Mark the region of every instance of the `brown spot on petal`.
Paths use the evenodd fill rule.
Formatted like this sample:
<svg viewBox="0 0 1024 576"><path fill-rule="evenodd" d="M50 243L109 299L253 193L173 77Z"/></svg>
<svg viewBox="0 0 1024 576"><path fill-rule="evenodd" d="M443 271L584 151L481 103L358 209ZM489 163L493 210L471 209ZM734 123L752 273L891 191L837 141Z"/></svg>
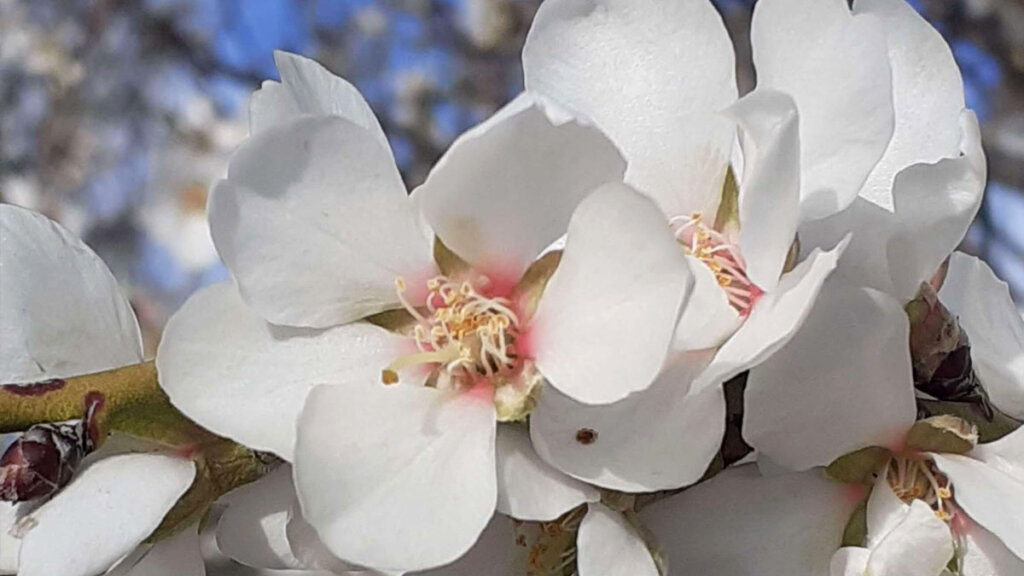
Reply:
<svg viewBox="0 0 1024 576"><path fill-rule="evenodd" d="M577 442L583 445L588 445L592 444L597 440L598 434L595 430L588 428L580 428L577 432L575 437Z"/></svg>

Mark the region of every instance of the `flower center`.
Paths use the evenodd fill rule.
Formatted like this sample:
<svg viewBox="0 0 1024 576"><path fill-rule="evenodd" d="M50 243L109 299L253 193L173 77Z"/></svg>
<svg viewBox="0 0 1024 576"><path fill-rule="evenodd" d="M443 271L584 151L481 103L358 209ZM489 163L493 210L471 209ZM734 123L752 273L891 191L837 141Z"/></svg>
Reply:
<svg viewBox="0 0 1024 576"><path fill-rule="evenodd" d="M949 481L937 470L931 460L912 456L892 458L886 468L887 479L894 492L903 502L908 503L916 499L924 501L934 509L937 516L944 521L949 522L955 513Z"/></svg>
<svg viewBox="0 0 1024 576"><path fill-rule="evenodd" d="M427 280L427 293L425 309L416 309L406 298L407 287L404 279L398 278L395 283L399 299L405 309L416 321L412 336L418 351L398 358L382 371L382 381L386 384L398 382L398 371L416 365L435 365L437 379L435 385L445 388L469 386L480 376L489 379L511 376L520 366L520 357L516 354L515 343L520 334L520 320L508 298L486 296L479 290L486 290L490 280L480 276L475 285L468 281L453 281L443 275Z"/></svg>
<svg viewBox="0 0 1024 576"><path fill-rule="evenodd" d="M673 218L670 223L678 240L683 246L687 253L704 263L713 273L718 283L726 293L730 303L742 318L748 316L756 302L763 293L747 276L745 263L737 247L722 234L703 223L702 217L698 212L689 217L681 216Z"/></svg>

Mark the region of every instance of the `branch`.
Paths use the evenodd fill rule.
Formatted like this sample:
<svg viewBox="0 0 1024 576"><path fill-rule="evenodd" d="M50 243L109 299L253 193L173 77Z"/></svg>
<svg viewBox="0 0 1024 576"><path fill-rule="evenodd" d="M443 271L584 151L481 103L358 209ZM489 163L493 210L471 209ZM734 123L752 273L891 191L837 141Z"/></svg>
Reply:
<svg viewBox="0 0 1024 576"><path fill-rule="evenodd" d="M51 423L84 418L87 404L96 401L101 403L100 410L108 414L118 413L131 406L169 401L158 385L155 366L151 361L98 373L64 379L55 379L29 384L7 384L0 387L0 433L6 433L23 431L36 424Z"/></svg>

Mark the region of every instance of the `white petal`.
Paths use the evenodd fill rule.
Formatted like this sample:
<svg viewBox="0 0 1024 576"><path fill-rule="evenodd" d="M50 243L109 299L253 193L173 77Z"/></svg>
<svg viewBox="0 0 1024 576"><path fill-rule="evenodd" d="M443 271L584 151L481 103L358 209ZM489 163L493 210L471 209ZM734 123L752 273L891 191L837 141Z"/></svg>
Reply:
<svg viewBox="0 0 1024 576"><path fill-rule="evenodd" d="M967 111L961 116L961 157L942 160L935 164L916 164L898 174L894 184L895 213L860 197L845 211L826 219L802 225L799 236L804 249L833 245L846 234L852 233L852 239L835 274L837 278L883 291L904 302L914 297L921 282L930 279L941 263L961 241L977 210L984 183L984 155L980 147L980 134L974 113Z"/></svg>
<svg viewBox="0 0 1024 576"><path fill-rule="evenodd" d="M268 324L243 303L232 285L222 284L209 287L192 296L167 324L157 355L157 365L161 385L177 408L204 427L255 449L271 451L288 460L292 457L295 421L310 388L318 384L372 385L379 382L381 369L403 353L407 339L367 323L355 323L324 330L285 327Z"/></svg>
<svg viewBox="0 0 1024 576"><path fill-rule="evenodd" d="M386 137L374 113L357 89L349 82L332 74L316 61L299 55L281 51L274 51L274 60L282 79L281 83L267 82L254 94L250 103L250 132L255 134L267 128L294 120L301 115L323 116L332 115L341 117L369 131L390 155L390 148Z"/></svg>
<svg viewBox="0 0 1024 576"><path fill-rule="evenodd" d="M498 271L516 280L542 250L565 233L573 211L585 196L604 183L621 180L626 166L616 148L596 129L572 120L539 98L523 94L487 121L459 137L433 169L423 185L415 190L414 197L430 226L446 246L477 268Z"/></svg>
<svg viewBox="0 0 1024 576"><path fill-rule="evenodd" d="M88 374L142 361L141 335L133 312L110 271L94 252L67 230L43 216L25 209L6 204L0 206L0 326L0 384L23 383Z"/></svg>
<svg viewBox="0 0 1024 576"><path fill-rule="evenodd" d="M782 277L776 290L761 297L744 323L718 351L712 363L695 383L693 389L699 391L725 382L734 376L763 361L787 343L800 327L811 310L824 282L834 269L846 245L845 239L831 251L824 252L816 250L790 272Z"/></svg>
<svg viewBox="0 0 1024 576"><path fill-rule="evenodd" d="M771 88L790 94L796 102L800 116L801 178L801 209L804 217L814 219L825 217L846 207L854 200L870 172L886 150L894 128L893 98L889 62L884 33L877 17L850 13L846 0L763 0L756 5L752 22L751 39L759 88Z"/></svg>
<svg viewBox="0 0 1024 576"><path fill-rule="evenodd" d="M873 550L868 563L866 574L873 576L935 576L941 573L953 555L953 540L948 525L937 517L931 507L921 500L914 500L907 515Z"/></svg>
<svg viewBox="0 0 1024 576"><path fill-rule="evenodd" d="M935 164L917 164L897 174L894 186L895 211L898 222L886 252L896 296L907 302L916 295L921 282L931 278L942 262L960 243L980 207L987 177L987 168L977 119L972 111L965 111L961 118L963 137L961 145L963 157L943 160Z"/></svg>
<svg viewBox="0 0 1024 576"><path fill-rule="evenodd" d="M871 553L870 549L850 546L841 548L833 555L830 565L830 576L864 576Z"/></svg>
<svg viewBox="0 0 1024 576"><path fill-rule="evenodd" d="M184 459L152 454L133 454L106 458L87 468L67 487L33 514L34 526L23 538L19 576L91 576L105 570L129 553L157 528L164 516L191 485L195 472L192 462Z"/></svg>
<svg viewBox="0 0 1024 576"><path fill-rule="evenodd" d="M709 481L649 506L641 514L648 528L654 533L668 557L668 562L673 574L681 568L683 573L707 576L828 575L831 556L841 543L843 531L856 502L848 496L848 487L825 479L820 470L764 477L760 476L755 464L729 468Z"/></svg>
<svg viewBox="0 0 1024 576"><path fill-rule="evenodd" d="M582 576L659 576L659 570L641 535L626 519L622 513L612 510L601 504L589 504L587 512L580 525L577 540L578 555L577 559L578 573Z"/></svg>
<svg viewBox="0 0 1024 576"><path fill-rule="evenodd" d="M265 80L259 89L252 93L249 103L249 118L250 134L254 135L271 127L288 123L302 115L289 89L280 82L269 80Z"/></svg>
<svg viewBox="0 0 1024 576"><path fill-rule="evenodd" d="M937 466L952 482L956 502L973 520L1000 538L1004 544L1020 558L1024 558L1024 482L1005 473L997 468L965 456L932 454Z"/></svg>
<svg viewBox="0 0 1024 576"><path fill-rule="evenodd" d="M790 96L768 89L759 89L742 99L729 109L728 114L737 120L743 139L744 169L739 191L740 251L744 258L749 279L764 292L771 292L776 288L796 233L800 211L800 165L799 120L795 103Z"/></svg>
<svg viewBox="0 0 1024 576"><path fill-rule="evenodd" d="M217 547L225 555L240 563L258 568L283 569L301 567L292 553L286 530L293 513L297 512L298 504L292 481L291 465L284 464L261 479L232 491L220 500L228 506L218 521L216 532Z"/></svg>
<svg viewBox="0 0 1024 576"><path fill-rule="evenodd" d="M874 484L866 505L867 537L867 545L872 548L877 547L886 536L905 519L910 510L910 506L906 504L895 494L885 474L878 476Z"/></svg>
<svg viewBox="0 0 1024 576"><path fill-rule="evenodd" d="M9 575L17 573L20 548L21 544L20 539L14 537L12 532L21 516L20 510L23 505L4 501L0 503L0 574Z"/></svg>
<svg viewBox="0 0 1024 576"><path fill-rule="evenodd" d="M1015 479L1020 483L1024 483L1024 427L1020 427L1013 432L993 442L978 445L969 455L973 458L979 460Z"/></svg>
<svg viewBox="0 0 1024 576"><path fill-rule="evenodd" d="M383 570L411 570L433 568L455 560L471 548L493 514L496 502L495 415L491 391L484 385L462 394L416 386L400 384L363 387L318 386L311 392L299 421L294 474L303 514L333 553L344 560Z"/></svg>
<svg viewBox="0 0 1024 576"><path fill-rule="evenodd" d="M1024 560L1015 555L992 533L978 526L972 526L965 535L966 543L966 553L963 559L963 576L1017 576L1024 573Z"/></svg>
<svg viewBox="0 0 1024 576"><path fill-rule="evenodd" d="M749 371L745 398L744 437L757 451L783 466L797 470L826 465L839 456L869 445L889 445L912 425L917 415L908 342L909 327L907 317L898 302L878 291L827 282L802 327L789 342L769 358Z"/></svg>
<svg viewBox="0 0 1024 576"><path fill-rule="evenodd" d="M566 247L561 262L543 294L531 329L537 366L552 385L574 399L587 403L610 403L649 386L660 369L671 342L680 311L692 287L693 278L683 254L661 213L652 202L621 184L609 184L594 192L580 205L570 222Z"/></svg>
<svg viewBox="0 0 1024 576"><path fill-rule="evenodd" d="M885 33L892 73L893 101L895 123L893 136L883 157L870 174L860 195L883 207L891 209L893 205L891 190L896 174L905 167L918 163L930 163L958 155L961 129L957 120L965 105L963 82L949 46L939 33L907 3L888 0L855 0L854 14L872 14L881 21Z"/></svg>
<svg viewBox="0 0 1024 576"><path fill-rule="evenodd" d="M686 352L720 347L737 329L743 320L729 302L728 295L721 287L712 271L702 262L692 256L686 255L694 281L694 285L676 328L671 349L676 352Z"/></svg>
<svg viewBox="0 0 1024 576"><path fill-rule="evenodd" d="M197 525L193 525L173 536L146 548L139 559L130 558L105 576L206 576L205 564L200 552L200 543Z"/></svg>
<svg viewBox="0 0 1024 576"><path fill-rule="evenodd" d="M668 367L650 388L612 404L595 406L579 403L553 389L545 390L530 420L534 446L544 459L570 475L601 487L628 492L639 492L678 488L693 483L701 477L720 446L725 424L725 400L720 387L713 387L699 394L687 395L689 385L706 364L708 353L688 355ZM592 431L594 440L587 445L576 438L580 431Z"/></svg>
<svg viewBox="0 0 1024 576"><path fill-rule="evenodd" d="M211 231L219 253L235 277L247 302L270 322L296 326L324 327L351 321L398 305L394 282L397 276L424 278L434 272L430 241L425 237L390 154L368 130L337 116L304 117L259 133L242 145L230 162L228 179L219 181L210 195L209 212Z"/></svg>
<svg viewBox="0 0 1024 576"><path fill-rule="evenodd" d="M287 524L286 532L291 551L297 564L303 571L323 570L336 574L342 574L348 576L376 576L382 574L393 576L400 575L402 572L380 572L343 561L334 556L319 537L315 529L305 521L298 509L297 495L295 497L296 510Z"/></svg>
<svg viewBox="0 0 1024 576"><path fill-rule="evenodd" d="M654 197L669 217L700 212L713 219L718 204L734 136L732 123L717 113L737 99L733 48L720 16L707 0L680 0L669 2L650 0L548 0L539 8L523 51L526 89L542 93L589 117L617 144L629 162L626 181Z"/></svg>
<svg viewBox="0 0 1024 576"><path fill-rule="evenodd" d="M498 498L497 511L520 520L547 521L553 520L583 503L597 501L600 495L596 489L566 476L541 460L533 448L528 430L516 426L504 425L498 427L497 440Z"/></svg>
<svg viewBox="0 0 1024 576"><path fill-rule="evenodd" d="M416 572L416 576L522 576L526 572L527 550L516 543L516 524L514 520L496 513L479 539L465 556L446 566L425 572Z"/></svg>
<svg viewBox="0 0 1024 576"><path fill-rule="evenodd" d="M945 282L939 293L942 303L959 318L960 324L969 337L974 368L995 406L1009 415L1024 420L1024 321L1017 313L1006 283L1001 281L982 260L959 252L953 252Z"/></svg>
<svg viewBox="0 0 1024 576"><path fill-rule="evenodd" d="M887 243L897 225L896 217L889 211L859 196L848 208L839 213L824 219L802 223L798 234L802 254L817 248L832 246L845 236L850 236L849 243L832 277L847 284L865 286L890 294L894 293L893 285L885 255Z"/></svg>

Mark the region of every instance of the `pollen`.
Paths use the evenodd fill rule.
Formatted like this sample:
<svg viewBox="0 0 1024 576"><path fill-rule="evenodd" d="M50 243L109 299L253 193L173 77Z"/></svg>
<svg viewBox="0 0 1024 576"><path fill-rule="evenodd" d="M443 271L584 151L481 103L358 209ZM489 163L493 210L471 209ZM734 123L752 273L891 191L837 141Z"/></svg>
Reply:
<svg viewBox="0 0 1024 576"><path fill-rule="evenodd" d="M519 361L515 348L515 343L520 333L520 320L508 298L486 296L483 292L488 283L486 278L479 278L476 284L469 281L454 281L442 275L426 281L427 297L423 308L414 307L406 297L407 285L403 278L396 279L395 285L399 300L404 308L417 322L411 333L418 351L398 358L382 372L382 382L389 384L397 383L399 371L412 366L427 365L437 370L437 385L457 387L470 384L478 377L490 378L509 375L517 369Z"/></svg>
<svg viewBox="0 0 1024 576"><path fill-rule="evenodd" d="M738 249L726 236L703 223L702 216L697 212L688 217L673 218L670 223L678 240L688 254L700 260L713 273L718 284L725 291L731 305L743 317L748 316L754 305L763 293L747 276L745 262Z"/></svg>

